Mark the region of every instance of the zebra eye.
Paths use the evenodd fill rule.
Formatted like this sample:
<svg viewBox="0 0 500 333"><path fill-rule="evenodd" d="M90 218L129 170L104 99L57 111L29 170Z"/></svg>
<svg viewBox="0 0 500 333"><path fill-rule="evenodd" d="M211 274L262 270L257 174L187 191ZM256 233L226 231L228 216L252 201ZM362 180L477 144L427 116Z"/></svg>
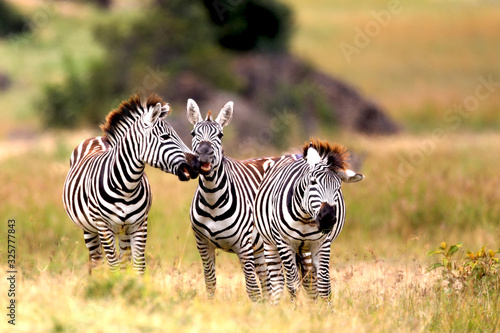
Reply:
<svg viewBox="0 0 500 333"><path fill-rule="evenodd" d="M168 140L169 138L170 140L171 135L169 134L164 134L160 136L160 139L164 141Z"/></svg>
<svg viewBox="0 0 500 333"><path fill-rule="evenodd" d="M223 133L220 133L217 135L220 140L223 136Z"/></svg>
<svg viewBox="0 0 500 333"><path fill-rule="evenodd" d="M317 183L317 181L315 177L313 177L312 179L311 177L310 183L311 181L311 185L316 185Z"/></svg>
<svg viewBox="0 0 500 333"><path fill-rule="evenodd" d="M192 130L190 134L192 134L190 135L194 137L195 135L194 129L193 132Z"/></svg>

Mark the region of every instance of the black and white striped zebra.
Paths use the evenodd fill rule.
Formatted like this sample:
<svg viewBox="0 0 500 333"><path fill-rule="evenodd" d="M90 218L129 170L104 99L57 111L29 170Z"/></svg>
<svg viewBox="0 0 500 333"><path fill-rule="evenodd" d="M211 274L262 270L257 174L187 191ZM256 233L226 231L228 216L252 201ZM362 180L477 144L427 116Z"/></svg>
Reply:
<svg viewBox="0 0 500 333"><path fill-rule="evenodd" d="M176 174L183 181L198 176L191 165L197 162L188 147L183 143L174 130L165 120L170 111L169 106L156 96L151 96L146 100L141 100L140 96L135 95L108 114L105 124L100 125L104 132L104 136L87 139L77 146L71 156L69 172L64 185L63 200L67 214L77 227L83 229L85 243L89 251L90 271L102 260L101 245L104 250L110 270L117 270L121 261L129 261L132 254L134 269L141 274L145 271L145 259L144 255L147 235L147 219L152 199L150 185L144 171L146 163L165 172ZM118 256L115 241L117 234L119 239L120 255Z"/></svg>
<svg viewBox="0 0 500 333"><path fill-rule="evenodd" d="M204 121L201 116L200 111L196 103L190 99L187 106L187 115L189 120L194 126L192 133L192 149L200 165L199 185L193 199L190 212L191 221L195 236L198 249L203 262L206 289L208 298L213 298L216 286L215 265L215 250L219 249L237 254L242 266L246 282L246 292L253 301L261 300L262 295L255 275L257 274L263 287L267 276L265 266L262 240L255 231L252 216L253 203L257 189L264 175L279 159L293 159L293 156L259 158L241 161L224 156L222 145L223 127L229 124L233 113L233 103L229 102L223 107L215 121L212 119L210 111Z"/></svg>
<svg viewBox="0 0 500 333"><path fill-rule="evenodd" d="M305 145L303 157L293 162L285 161L278 162L265 176L260 186L255 200L254 217L256 228L264 241L264 250L271 288L271 298L274 303L280 300L284 287L283 267L286 275L286 285L293 300L300 284L299 267L304 274L304 286L310 296L316 298L318 294L326 300L331 296L331 290L329 270L330 248L331 243L339 234L343 228L345 217L345 205L341 190L341 182L354 182L362 180L364 176L347 169L346 159L348 154L343 147L314 140L309 145Z"/></svg>

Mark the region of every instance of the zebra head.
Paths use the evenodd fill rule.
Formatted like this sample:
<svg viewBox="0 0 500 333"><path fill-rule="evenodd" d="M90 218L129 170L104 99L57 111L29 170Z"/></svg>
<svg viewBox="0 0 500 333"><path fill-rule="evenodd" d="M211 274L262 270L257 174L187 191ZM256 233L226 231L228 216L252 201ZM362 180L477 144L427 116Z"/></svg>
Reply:
<svg viewBox="0 0 500 333"><path fill-rule="evenodd" d="M231 121L233 110L233 102L228 102L221 110L214 122L211 115L211 111L209 111L205 120L203 120L198 106L194 100L189 99L187 105L187 115L188 119L194 126L192 133L192 149L200 165L200 174L207 175L217 169L222 162L223 156L222 140L223 134L223 128Z"/></svg>
<svg viewBox="0 0 500 333"><path fill-rule="evenodd" d="M307 162L306 175L304 178L304 194L302 203L302 207L315 221L317 227L323 233L327 233L331 231L336 224L345 218L345 213L344 200L341 191L341 182L356 182L364 179L364 176L345 168L346 165L345 160L347 153L344 149L338 146L331 146L324 142L316 141L314 144L310 143L309 148L305 152L304 157ZM323 146L315 146L319 144Z"/></svg>
<svg viewBox="0 0 500 333"><path fill-rule="evenodd" d="M136 140L143 143L140 148L140 155L142 160L146 163L165 172L171 173L177 175L181 181L186 181L192 178L196 178L198 174L197 169L197 159L183 142L172 127L165 119L170 114L170 109L168 104L161 105L161 102L149 107L142 115L139 123L142 128L139 132L143 135Z"/></svg>

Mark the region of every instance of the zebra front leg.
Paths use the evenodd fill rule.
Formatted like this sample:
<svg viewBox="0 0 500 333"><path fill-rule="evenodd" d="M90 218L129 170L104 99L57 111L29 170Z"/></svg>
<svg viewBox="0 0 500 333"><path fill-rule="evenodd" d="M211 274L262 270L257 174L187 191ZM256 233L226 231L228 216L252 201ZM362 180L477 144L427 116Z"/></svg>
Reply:
<svg viewBox="0 0 500 333"><path fill-rule="evenodd" d="M144 274L146 267L145 252L147 236L147 219L142 224L129 235L131 243L131 252L133 260L133 267L136 272L141 275Z"/></svg>
<svg viewBox="0 0 500 333"><path fill-rule="evenodd" d="M98 234L89 232L84 230L84 236L85 244L89 252L89 275L93 274L92 273L92 269L98 266L102 262L102 258L101 243Z"/></svg>
<svg viewBox="0 0 500 333"><path fill-rule="evenodd" d="M118 235L120 254L119 252L119 258L121 266L121 269L125 269L131 259L131 240L130 236L126 233L122 234Z"/></svg>
<svg viewBox="0 0 500 333"><path fill-rule="evenodd" d="M197 247L203 263L205 285L208 299L213 299L215 294L216 285L215 264L215 246L207 239L200 235L196 234L195 235Z"/></svg>
<svg viewBox="0 0 500 333"><path fill-rule="evenodd" d="M246 287L246 291L250 299L254 302L261 301L261 292L256 278L255 261L252 245L249 242L246 247L240 249L240 250L237 254L241 263L243 271L245 277Z"/></svg>
<svg viewBox="0 0 500 333"><path fill-rule="evenodd" d="M325 300L330 300L331 296L331 287L329 261L330 263L330 248L331 242L325 242L318 250L316 254L313 254L313 258L314 266L317 267L317 285L319 296Z"/></svg>
<svg viewBox="0 0 500 333"><path fill-rule="evenodd" d="M292 302L295 299L300 283L296 261L296 254L287 243L281 242L278 246L278 251L285 271L286 277L286 283Z"/></svg>
<svg viewBox="0 0 500 333"><path fill-rule="evenodd" d="M265 255L263 250L258 252L254 252L255 264L255 269L260 281L262 296L263 301L265 301L269 298L270 292L270 286L268 277L267 266L265 262Z"/></svg>
<svg viewBox="0 0 500 333"><path fill-rule="evenodd" d="M267 282L266 293L270 294L271 304L277 304L281 298L283 293L284 287L284 279L282 269L282 264L281 259L279 255L278 249L274 246L268 243L264 243L264 247L265 261L267 269Z"/></svg>
<svg viewBox="0 0 500 333"><path fill-rule="evenodd" d="M106 223L102 221L98 221L96 224L98 231L99 238L103 248L108 264L108 266L111 271L115 271L119 269L119 259L116 250L115 240L115 236L114 232L110 229Z"/></svg>
<svg viewBox="0 0 500 333"><path fill-rule="evenodd" d="M302 277L302 284L309 298L315 300L318 296L317 281L316 277L317 273L312 261L312 257L311 252L306 252L297 254L297 259L298 261L297 265L301 267Z"/></svg>

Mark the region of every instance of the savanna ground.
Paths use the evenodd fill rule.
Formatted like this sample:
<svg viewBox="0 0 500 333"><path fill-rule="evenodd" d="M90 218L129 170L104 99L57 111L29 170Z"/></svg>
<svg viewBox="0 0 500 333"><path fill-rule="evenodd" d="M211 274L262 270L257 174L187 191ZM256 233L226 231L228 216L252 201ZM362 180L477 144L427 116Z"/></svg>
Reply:
<svg viewBox="0 0 500 333"><path fill-rule="evenodd" d="M497 173L500 156L500 123L497 110L500 105L500 85L479 88L482 95L476 96L482 78L500 82L498 58L500 51L500 9L495 2L401 2L401 10L348 60L338 46L344 42L355 46L356 27L362 30L374 19L371 12L388 9L385 1L340 2L287 0L295 8L297 25L292 51L328 72L343 77L386 108L407 129L403 134L389 137L368 137L342 132L333 133L324 125L318 134L322 138L342 143L364 158L361 171L367 178L362 182L344 185L343 190L347 205L347 220L344 230L332 246L331 271L333 294L331 308L321 302L311 303L301 294L293 306L285 299L277 306L252 304L245 294L243 277L235 257L222 252L217 258L218 287L215 301L206 301L201 265L189 224L188 209L197 182L181 183L172 176L147 168L154 194L147 249L147 274L142 280L129 271L113 275L103 268L89 278L86 265L88 256L81 233L66 216L61 202L62 186L67 172L70 152L80 140L99 133L96 129L71 132L39 132L36 104L43 82L60 80L63 58L70 54L81 69L101 52L93 45L89 26L105 16L94 9L72 4L61 5L47 23L39 27L30 40L0 40L1 68L14 78L12 89L0 93L2 104L2 122L0 126L0 213L4 226L0 228L2 272L7 272L7 219L16 219L17 313L15 329L28 332L44 331L99 332L111 329L125 332L146 331L241 332L270 331L313 332L324 331L378 332L437 331L499 332L499 292L477 294L439 287L439 272L425 270L433 260L426 255L443 241L452 244L462 242L464 248L477 251L484 245L492 249L500 248L500 179ZM2 331L14 329L6 320L7 288L6 273L1 274ZM458 107L474 95L479 102L476 108L460 113ZM35 1L23 1L25 11L33 15L39 10ZM118 15L134 15L124 0ZM229 125L226 140L236 137ZM299 145L308 138L298 138L290 147ZM191 130L187 120L179 132ZM182 108L176 108L173 113L185 114ZM263 147L262 154L276 153ZM237 150L225 153L238 157Z"/></svg>

